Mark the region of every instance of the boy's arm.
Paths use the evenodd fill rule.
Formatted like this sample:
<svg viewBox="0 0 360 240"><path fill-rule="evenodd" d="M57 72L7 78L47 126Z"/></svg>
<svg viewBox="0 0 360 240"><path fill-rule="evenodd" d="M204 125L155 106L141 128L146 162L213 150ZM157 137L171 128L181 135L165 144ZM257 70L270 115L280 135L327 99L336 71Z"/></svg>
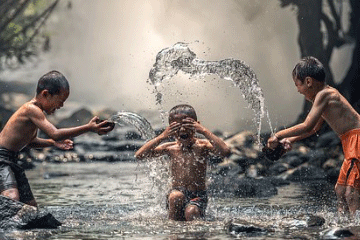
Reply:
<svg viewBox="0 0 360 240"><path fill-rule="evenodd" d="M35 106L31 106L29 110L29 116L33 123L40 129L45 133L52 139L56 141L62 140L75 137L87 132L91 131L100 134L104 134L113 129L111 126L105 127L108 122L109 121L105 121L98 123L95 122L99 119L96 117L92 118L89 123L77 127L57 129L54 125L47 120L44 113L39 108Z"/></svg>
<svg viewBox="0 0 360 240"><path fill-rule="evenodd" d="M142 159L152 157L157 157L167 153L167 151L169 144L164 144L160 145L161 143L175 133L178 129L180 125L179 123L173 122L165 129L165 131L158 136L144 144L135 154L136 159Z"/></svg>
<svg viewBox="0 0 360 240"><path fill-rule="evenodd" d="M272 148L274 149L278 144L281 139L288 138L292 140L299 140L308 136L309 136L317 131L316 127L320 128L322 121L322 117L321 116L327 106L328 102L330 99L330 91L322 91L317 94L314 103L307 117L304 122L296 125L290 128L282 130L276 133L272 137L268 139L268 147Z"/></svg>
<svg viewBox="0 0 360 240"><path fill-rule="evenodd" d="M292 143L299 141L308 137L309 137L314 134L320 130L324 122L324 119L322 118L321 117L315 126L310 132L301 134L297 136L286 138Z"/></svg>
<svg viewBox="0 0 360 240"><path fill-rule="evenodd" d="M195 131L201 134L209 140L211 144L211 146L209 146L211 152L212 152L222 157L226 157L230 155L230 149L224 141L199 123L191 118L185 118L187 119L183 120L184 124L185 127L194 128Z"/></svg>
<svg viewBox="0 0 360 240"><path fill-rule="evenodd" d="M54 146L64 150L68 150L73 148L73 141L67 139L60 141L55 141L52 139L47 139L37 138L37 137L33 139L27 146L33 148L42 148Z"/></svg>

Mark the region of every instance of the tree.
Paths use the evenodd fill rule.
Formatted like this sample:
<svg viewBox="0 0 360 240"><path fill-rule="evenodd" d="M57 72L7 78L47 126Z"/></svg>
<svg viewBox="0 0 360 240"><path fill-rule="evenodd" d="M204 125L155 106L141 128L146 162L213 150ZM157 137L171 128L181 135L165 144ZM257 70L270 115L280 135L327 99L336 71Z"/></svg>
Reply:
<svg viewBox="0 0 360 240"><path fill-rule="evenodd" d="M47 0L0 0L0 7L0 69L5 66L10 67L18 63L23 63L25 59L37 53L40 45L43 45L45 50L49 47L49 36L41 33L41 29L59 1L60 0L55 0L51 1Z"/></svg>
<svg viewBox="0 0 360 240"><path fill-rule="evenodd" d="M300 47L301 57L313 56L319 59L324 65L327 77L327 83L336 88L343 94L359 113L360 107L360 81L359 69L360 59L360 51L359 47L360 37L360 0L348 0L348 2L344 0L280 0L282 8L292 6L297 10L297 20L299 27L298 43ZM335 83L330 66L330 62L332 54L335 48L339 48L347 44L355 44L353 52L351 65L345 78L341 80L339 84ZM304 120L311 106L306 100L302 111L297 121L300 122ZM349 15L343 14L343 5L349 3L350 11ZM348 18L349 23L346 29L343 23L345 19L343 18Z"/></svg>

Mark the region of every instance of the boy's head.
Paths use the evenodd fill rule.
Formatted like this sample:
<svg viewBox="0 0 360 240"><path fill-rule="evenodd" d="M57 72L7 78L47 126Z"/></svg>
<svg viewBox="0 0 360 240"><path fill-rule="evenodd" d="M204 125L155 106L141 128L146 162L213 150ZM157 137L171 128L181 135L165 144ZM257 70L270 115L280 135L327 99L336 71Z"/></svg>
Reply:
<svg viewBox="0 0 360 240"><path fill-rule="evenodd" d="M64 90L68 92L69 92L69 84L67 80L64 75L57 71L54 70L47 73L41 77L38 81L36 92L37 95L41 93L43 90L47 90L49 94L54 95L60 94L60 92Z"/></svg>
<svg viewBox="0 0 360 240"><path fill-rule="evenodd" d="M183 115L191 118L197 121L197 116L195 110L192 106L185 104L181 104L173 107L169 112L169 123L173 122L175 120L175 116L178 115Z"/></svg>
<svg viewBox="0 0 360 240"><path fill-rule="evenodd" d="M310 56L304 58L297 63L292 72L292 76L294 80L296 79L301 81L303 83L306 77L310 77L320 82L325 82L325 70L323 65L317 58Z"/></svg>
<svg viewBox="0 0 360 240"><path fill-rule="evenodd" d="M174 107L169 111L169 123L176 122L182 124L184 119L188 118L192 118L193 120L197 121L197 116L195 110L192 106L186 104L182 104ZM192 138L195 134L194 130L186 128L182 126L181 126L178 132L175 136L178 139L187 140Z"/></svg>
<svg viewBox="0 0 360 240"><path fill-rule="evenodd" d="M69 95L69 84L66 78L60 72L56 71L50 71L44 75L39 79L36 92L36 96L39 100L42 110L46 112L47 114L51 114L55 112L55 110L60 109L63 105Z"/></svg>

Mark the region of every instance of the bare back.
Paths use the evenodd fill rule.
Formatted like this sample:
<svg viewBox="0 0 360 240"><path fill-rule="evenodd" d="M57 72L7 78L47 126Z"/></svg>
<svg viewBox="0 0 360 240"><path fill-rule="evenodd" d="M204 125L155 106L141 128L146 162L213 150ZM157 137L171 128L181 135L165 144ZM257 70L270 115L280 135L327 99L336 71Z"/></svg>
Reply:
<svg viewBox="0 0 360 240"><path fill-rule="evenodd" d="M183 148L176 142L168 143L167 151L170 158L170 168L172 180L172 188L181 187L191 191L198 191L206 189L206 178L207 162L209 151L207 151L210 144L208 140L197 139L190 149Z"/></svg>
<svg viewBox="0 0 360 240"><path fill-rule="evenodd" d="M338 135L341 135L352 129L360 128L360 116L345 98L335 88L327 87L323 90L327 96L327 105L324 109L322 115L323 118Z"/></svg>
<svg viewBox="0 0 360 240"><path fill-rule="evenodd" d="M32 102L27 102L18 109L10 118L0 133L0 147L3 147L13 151L19 151L27 145L36 137L37 133L37 128L35 124L31 121L30 116L34 110L41 111L40 109L34 109L37 108Z"/></svg>

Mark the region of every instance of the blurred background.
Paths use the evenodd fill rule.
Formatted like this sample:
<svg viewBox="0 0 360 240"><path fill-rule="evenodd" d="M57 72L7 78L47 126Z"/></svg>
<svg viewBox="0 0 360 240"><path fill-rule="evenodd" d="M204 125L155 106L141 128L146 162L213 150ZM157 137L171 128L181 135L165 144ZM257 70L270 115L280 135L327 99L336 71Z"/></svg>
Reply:
<svg viewBox="0 0 360 240"><path fill-rule="evenodd" d="M158 52L179 42L189 43L189 48L202 60L215 61L230 58L242 60L255 71L260 83L273 127L278 129L298 121L308 109L302 95L298 94L292 80L291 71L300 58L309 55L319 58L325 65L331 85L339 87L355 106L358 100L352 93L357 89L357 77L348 73L356 70L358 50L359 3L355 0L302 1L292 0L228 0L224 1L208 0L185 1L181 0L104 0L98 1L72 0L44 1L9 0L0 2L1 17L0 26L0 56L1 60L0 79L1 108L5 111L16 108L35 95L36 82L43 74L54 69L63 73L70 82L71 96L55 117L64 117L83 107L95 112L106 108L116 111L130 111L140 113L158 111L152 86L147 83L148 75ZM257 131L253 122L254 114L237 89L229 82L214 76L209 76L202 80L190 79L186 74L179 74L163 84L163 105L165 112L178 103L187 103L194 106L201 122L211 130L218 130L231 133L244 130ZM2 123L6 121L6 114L2 114ZM263 130L268 130L268 124L264 123Z"/></svg>

